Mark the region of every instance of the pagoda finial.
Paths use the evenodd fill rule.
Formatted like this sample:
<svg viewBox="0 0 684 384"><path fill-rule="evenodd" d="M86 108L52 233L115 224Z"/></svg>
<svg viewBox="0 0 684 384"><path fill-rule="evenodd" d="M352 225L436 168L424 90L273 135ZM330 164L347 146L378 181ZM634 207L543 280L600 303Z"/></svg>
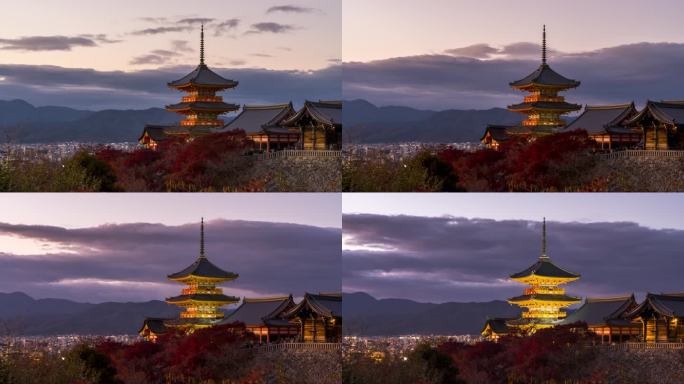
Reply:
<svg viewBox="0 0 684 384"><path fill-rule="evenodd" d="M204 243L205 245L204 238L204 225L203 218L202 216L201 223L201 234L200 253L200 258L205 258L205 250Z"/></svg>
<svg viewBox="0 0 684 384"><path fill-rule="evenodd" d="M201 35L200 54L200 64L203 65L204 65L205 61L204 60L204 26L202 23L201 28Z"/></svg>
<svg viewBox="0 0 684 384"><path fill-rule="evenodd" d="M547 52L546 33L546 29L544 24L543 27L543 32L542 51L542 64L544 64L544 66L547 62Z"/></svg>
<svg viewBox="0 0 684 384"><path fill-rule="evenodd" d="M543 218L542 237L542 252L540 258L545 259L543 258L548 258L547 253L547 241L546 228L546 224L545 217Z"/></svg>

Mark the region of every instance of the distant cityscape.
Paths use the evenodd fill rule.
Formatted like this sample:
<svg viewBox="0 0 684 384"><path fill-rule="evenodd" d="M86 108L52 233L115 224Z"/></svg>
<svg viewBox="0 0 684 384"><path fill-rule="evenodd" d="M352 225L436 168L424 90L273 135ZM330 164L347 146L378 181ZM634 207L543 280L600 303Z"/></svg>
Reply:
<svg viewBox="0 0 684 384"><path fill-rule="evenodd" d="M28 354L35 357L41 357L45 354L55 354L60 355L70 350L74 347L81 344L90 345L95 345L103 341L111 341L128 345L143 340L139 335L112 335L108 336L94 335L55 335L53 336L19 336L21 337L8 336L0 337L0 356L6 357L13 354Z"/></svg>
<svg viewBox="0 0 684 384"><path fill-rule="evenodd" d="M483 340L481 336L465 335L406 335L402 336L370 336L366 337L356 336L347 336L343 337L343 353L345 357L354 354L361 354L379 360L392 356L396 357L403 358L418 346L426 344L435 347L447 342L456 342L468 344L473 344Z"/></svg>
<svg viewBox="0 0 684 384"><path fill-rule="evenodd" d="M484 148L482 144L478 142L438 143L406 142L400 143L355 144L345 144L343 151L345 159L356 159L358 158L372 160L382 160L401 161L412 158L417 154L423 151L428 151L432 153L436 153L451 148L471 152Z"/></svg>
<svg viewBox="0 0 684 384"><path fill-rule="evenodd" d="M77 152L83 150L93 153L100 149L108 147L113 149L125 151L131 151L141 147L137 142L121 142L103 143L81 142L61 142L59 143L43 143L21 144L5 144L0 147L0 161L18 160L21 161L61 161L71 157Z"/></svg>

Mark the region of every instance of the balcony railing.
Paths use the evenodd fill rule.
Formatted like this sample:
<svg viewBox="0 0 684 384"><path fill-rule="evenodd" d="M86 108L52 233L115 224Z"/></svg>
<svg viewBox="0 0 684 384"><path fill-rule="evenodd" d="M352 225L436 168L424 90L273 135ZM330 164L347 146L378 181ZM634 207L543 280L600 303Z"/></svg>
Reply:
<svg viewBox="0 0 684 384"><path fill-rule="evenodd" d="M646 350L654 350L658 349L663 350L680 350L684 349L684 342L671 342L655 343L633 342L628 342L624 343L619 343L608 345L603 346L614 349Z"/></svg>
<svg viewBox="0 0 684 384"><path fill-rule="evenodd" d="M601 154L602 157L608 159L633 158L680 158L684 157L684 150L621 150L608 153Z"/></svg>
<svg viewBox="0 0 684 384"><path fill-rule="evenodd" d="M266 159L289 158L297 157L306 158L341 158L342 152L338 150L283 150L281 151L277 151L258 154L254 155L260 159L264 160Z"/></svg>
<svg viewBox="0 0 684 384"><path fill-rule="evenodd" d="M280 351L289 350L312 351L320 351L324 350L335 351L341 350L341 343L274 343L270 344L261 345L254 348L259 352L263 352Z"/></svg>

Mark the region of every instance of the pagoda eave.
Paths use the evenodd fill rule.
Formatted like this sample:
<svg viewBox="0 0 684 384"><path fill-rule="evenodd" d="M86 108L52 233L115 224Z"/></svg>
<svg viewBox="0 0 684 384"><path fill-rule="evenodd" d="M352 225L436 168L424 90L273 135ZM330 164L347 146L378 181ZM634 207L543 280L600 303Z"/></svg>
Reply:
<svg viewBox="0 0 684 384"><path fill-rule="evenodd" d="M204 276L190 275L178 277L173 277L173 275L166 276L170 280L175 281L183 283L196 281L218 283L232 281L238 278L240 276L237 274L232 275L234 276L228 277L210 277Z"/></svg>
<svg viewBox="0 0 684 384"><path fill-rule="evenodd" d="M560 277L542 276L534 274L529 275L521 277L508 277L512 280L528 285L534 285L538 284L542 282L559 285L568 283L579 279L581 276L571 277Z"/></svg>
<svg viewBox="0 0 684 384"><path fill-rule="evenodd" d="M220 84L222 85L214 84L204 84L189 82L191 83L177 84L171 83L167 83L167 86L174 89L185 92L195 89L210 89L218 92L230 89L236 88L239 83L235 82L228 84Z"/></svg>
<svg viewBox="0 0 684 384"><path fill-rule="evenodd" d="M523 85L517 85L515 81L508 84L512 88L524 91L532 91L540 89L551 90L556 90L560 91L567 90L579 87L582 82L578 82L560 85L558 84L531 83Z"/></svg>

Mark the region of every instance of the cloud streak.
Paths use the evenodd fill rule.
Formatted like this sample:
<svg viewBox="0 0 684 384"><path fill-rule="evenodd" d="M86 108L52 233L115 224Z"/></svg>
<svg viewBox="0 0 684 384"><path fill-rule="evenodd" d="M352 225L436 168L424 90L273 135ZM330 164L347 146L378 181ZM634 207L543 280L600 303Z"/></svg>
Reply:
<svg viewBox="0 0 684 384"><path fill-rule="evenodd" d="M496 48L483 44L454 49L442 54L401 57L369 62L344 62L344 87L346 99L364 98L378 105L403 105L427 109L471 108L478 109L501 107L520 100L520 93L509 88L508 83L524 77L539 66L539 45L532 43L514 43L501 48ZM637 43L578 53L551 52L550 65L562 75L582 81L581 87L566 94L570 101L582 104L601 104L622 103L632 101L642 104L648 99L681 99L681 90L684 86L684 79L681 75L681 64L684 60L684 44L666 43Z"/></svg>
<svg viewBox="0 0 684 384"><path fill-rule="evenodd" d="M76 47L93 47L97 46L96 42L91 38L81 37L55 36L30 36L13 39L0 39L0 49L7 50L40 51L70 51Z"/></svg>
<svg viewBox="0 0 684 384"><path fill-rule="evenodd" d="M198 255L199 247L198 224L174 226L142 223L98 226L90 228L70 229L48 226L18 225L0 223L0 233L70 247L78 252L37 255L16 255L6 252L0 254L0 264L6 276L0 284L0 292L22 291L36 297L56 297L84 301L122 300L141 301L177 294L181 286L168 281L166 275L179 271L192 263ZM262 295L292 293L299 296L305 291L340 290L340 230L290 224L217 220L207 223L206 246L208 257L220 267L241 274L239 279L226 285L226 292L251 292Z"/></svg>
<svg viewBox="0 0 684 384"><path fill-rule="evenodd" d="M318 11L317 9L308 7L304 7L292 5L282 5L280 6L274 6L269 8L266 12L268 14L280 12L287 13L312 13Z"/></svg>
<svg viewBox="0 0 684 384"><path fill-rule="evenodd" d="M343 282L345 292L364 291L378 297L399 297L432 302L459 301L481 301L509 298L520 293L524 287L507 279L510 274L523 270L534 263L540 254L541 223L521 220L500 221L449 217L432 218L408 216L358 215L344 215L343 224L346 249L343 253ZM559 266L582 275L581 279L567 287L570 293L583 296L618 295L632 293L682 291L680 273L684 263L678 252L684 244L684 231L670 230L655 230L627 222L601 223L565 223L549 222L548 254Z"/></svg>
<svg viewBox="0 0 684 384"><path fill-rule="evenodd" d="M257 34L268 33L277 34L288 33L296 29L294 26L290 25L273 22L259 22L251 25L251 29L244 33L247 34Z"/></svg>

